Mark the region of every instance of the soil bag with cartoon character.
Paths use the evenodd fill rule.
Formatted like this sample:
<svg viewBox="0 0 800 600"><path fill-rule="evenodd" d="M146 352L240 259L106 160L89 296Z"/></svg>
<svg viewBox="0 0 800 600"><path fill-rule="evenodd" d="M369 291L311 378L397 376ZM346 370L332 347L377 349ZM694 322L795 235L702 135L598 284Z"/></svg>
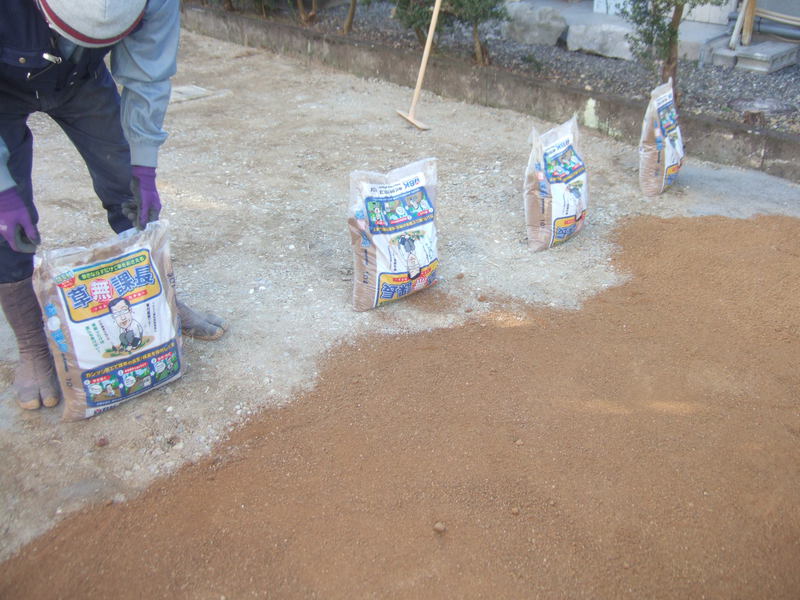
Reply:
<svg viewBox="0 0 800 600"><path fill-rule="evenodd" d="M437 183L436 159L428 158L391 171L385 174L354 170L350 176L351 205L348 223L354 256L353 301L355 310L368 310L404 297L436 283L438 266L437 237L435 224Z"/></svg>
<svg viewBox="0 0 800 600"><path fill-rule="evenodd" d="M531 136L532 150L526 170L523 191L528 243L529 247L536 251L547 249L564 242L578 233L584 225L588 203L588 178L585 166L580 154L577 121L574 115L570 120L540 135L534 126Z"/></svg>
<svg viewBox="0 0 800 600"><path fill-rule="evenodd" d="M642 192L647 196L655 196L661 193L669 186L673 184L682 165L685 153L675 104L671 77L668 82L656 87L651 93L651 98L644 117L640 142L639 181Z"/></svg>
<svg viewBox="0 0 800 600"><path fill-rule="evenodd" d="M174 277L169 253L168 224L164 220L150 223L143 231L129 230L107 241L88 247L70 248L47 251L35 258L34 287L42 309L49 345L54 358L64 402L63 421L73 421L90 417L180 377L182 373L182 344L175 298Z"/></svg>

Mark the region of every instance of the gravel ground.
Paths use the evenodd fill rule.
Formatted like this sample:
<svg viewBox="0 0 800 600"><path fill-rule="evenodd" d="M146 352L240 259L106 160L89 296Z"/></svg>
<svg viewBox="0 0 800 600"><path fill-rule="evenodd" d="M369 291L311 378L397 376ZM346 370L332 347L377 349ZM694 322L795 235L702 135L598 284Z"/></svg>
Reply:
<svg viewBox="0 0 800 600"><path fill-rule="evenodd" d="M578 238L552 251L531 254L526 245L521 186L530 147L527 140L531 128L552 126L528 115L424 94L426 116L435 127L422 133L395 114L398 98L408 98L408 88L355 76L264 51L183 32L175 91L200 90L200 95L175 94L165 122L170 135L160 156L159 177L165 218L174 228L170 247L181 294L197 308L216 312L231 322L231 333L214 344L185 340L187 374L176 383L82 423L59 423L60 409L25 413L14 406L11 389L17 354L10 327L0 320L0 561L71 512L97 502L123 503L185 463L206 457L233 429L265 408L283 405L316 383L318 371L331 349L343 342L379 333L393 335L450 327L485 316L506 304L513 310L521 304L565 310L577 309L589 298L626 280L627 274L612 268L616 225L640 215L673 216L784 214L800 218L798 185L758 172L719 166L693 159L683 168L675 188L654 199L641 198L638 188L638 153L636 148L585 129L581 139L591 171L590 219ZM351 170L385 171L431 155L439 161L439 247L442 284L388 309L357 313L351 309L353 256L345 223ZM34 179L44 249L82 245L107 239L109 231L81 159L55 124L41 114L29 120L35 140ZM482 123L470 136L463 135L463 123Z"/></svg>
<svg viewBox="0 0 800 600"><path fill-rule="evenodd" d="M767 75L715 66L699 66L696 61L681 61L678 75L683 111L729 120L739 120L743 107L752 105L763 110L768 103L772 110L765 110L766 124L770 129L800 134L800 64ZM633 99L646 99L657 80L647 68L635 62L570 51L563 47L522 44L503 38L500 21L485 23L481 30L482 39L487 43L492 62L496 66L568 85ZM415 35L392 17L392 3L378 0L367 5L359 4L351 37L397 47L420 47ZM440 29L437 39L438 51L472 60L472 35L465 26L457 25ZM309 26L327 33L340 33L348 8L345 3L336 2L320 10L317 21Z"/></svg>

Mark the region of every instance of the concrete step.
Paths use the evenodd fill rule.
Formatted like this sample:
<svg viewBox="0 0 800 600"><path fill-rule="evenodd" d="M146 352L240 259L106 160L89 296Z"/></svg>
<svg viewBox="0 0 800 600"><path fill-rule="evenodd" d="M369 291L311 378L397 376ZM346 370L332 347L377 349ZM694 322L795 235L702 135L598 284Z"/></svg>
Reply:
<svg viewBox="0 0 800 600"><path fill-rule="evenodd" d="M748 46L741 46L736 49L736 68L766 73L771 73L792 65L797 64L800 45L788 42L768 41Z"/></svg>

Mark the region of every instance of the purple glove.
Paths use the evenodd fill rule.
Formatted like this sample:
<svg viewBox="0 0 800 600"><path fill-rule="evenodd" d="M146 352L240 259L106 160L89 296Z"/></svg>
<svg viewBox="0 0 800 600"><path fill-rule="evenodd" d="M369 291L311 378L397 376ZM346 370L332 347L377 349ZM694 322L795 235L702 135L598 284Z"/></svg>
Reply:
<svg viewBox="0 0 800 600"><path fill-rule="evenodd" d="M133 193L133 200L124 204L121 209L123 213L133 224L139 230L144 229L149 222L158 220L161 207L160 197L155 184L156 172L156 167L132 166L132 171L131 189Z"/></svg>
<svg viewBox="0 0 800 600"><path fill-rule="evenodd" d="M41 242L37 227L33 224L30 212L20 197L15 186L0 193L0 233L14 251L18 252L35 253L37 244Z"/></svg>

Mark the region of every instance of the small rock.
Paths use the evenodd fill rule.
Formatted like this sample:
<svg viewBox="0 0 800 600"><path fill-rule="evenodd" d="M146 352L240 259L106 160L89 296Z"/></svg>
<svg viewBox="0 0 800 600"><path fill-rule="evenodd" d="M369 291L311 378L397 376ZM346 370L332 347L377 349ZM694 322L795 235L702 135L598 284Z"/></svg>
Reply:
<svg viewBox="0 0 800 600"><path fill-rule="evenodd" d="M515 442L515 444L519 446L523 445L523 440L519 439L518 438Z"/></svg>
<svg viewBox="0 0 800 600"><path fill-rule="evenodd" d="M485 302L487 301L487 297L484 295L482 294L478 296L477 300L480 302Z"/></svg>
<svg viewBox="0 0 800 600"><path fill-rule="evenodd" d="M514 507L510 510L513 515L517 515L520 513L520 509L518 507Z"/></svg>
<svg viewBox="0 0 800 600"><path fill-rule="evenodd" d="M98 447L104 447L108 445L109 441L107 437L103 436L101 436L96 440L95 445Z"/></svg>
<svg viewBox="0 0 800 600"><path fill-rule="evenodd" d="M466 308L465 311L465 313L470 313L474 310L471 308Z"/></svg>
<svg viewBox="0 0 800 600"><path fill-rule="evenodd" d="M454 277L457 279L463 279L464 277L464 273L459 273Z"/></svg>
<svg viewBox="0 0 800 600"><path fill-rule="evenodd" d="M446 527L444 523L440 521L441 522L436 522L433 527L434 531L437 533L441 534L445 532L446 531Z"/></svg>

